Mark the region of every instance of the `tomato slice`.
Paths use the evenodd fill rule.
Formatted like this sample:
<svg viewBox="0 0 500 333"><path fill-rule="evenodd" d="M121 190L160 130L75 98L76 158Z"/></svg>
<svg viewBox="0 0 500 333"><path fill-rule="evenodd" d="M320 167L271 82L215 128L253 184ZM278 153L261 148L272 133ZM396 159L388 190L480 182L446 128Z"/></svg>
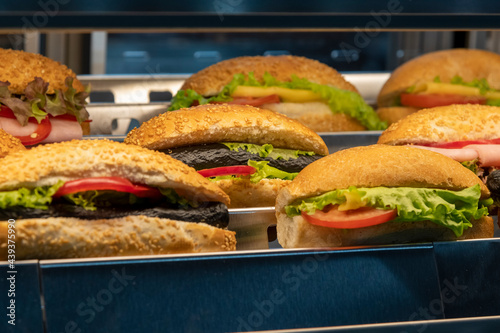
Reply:
<svg viewBox="0 0 500 333"><path fill-rule="evenodd" d="M427 108L439 106L444 106L454 104L486 104L486 98L481 96L468 96L452 94L422 94L402 93L400 96L402 106L408 106L422 108Z"/></svg>
<svg viewBox="0 0 500 333"><path fill-rule="evenodd" d="M127 192L135 195L138 197L158 198L162 196L161 192L156 188L151 187L144 185L136 185L132 183L127 179L120 177L96 177L92 178L84 178L67 182L61 187L58 190L54 195L55 198L74 193L95 190L113 190L119 192Z"/></svg>
<svg viewBox="0 0 500 333"><path fill-rule="evenodd" d="M243 176L250 175L256 172L256 170L254 167L245 165L237 165L239 166L234 166L220 167L208 169L199 170L198 173L205 177L211 177L229 175L238 175Z"/></svg>
<svg viewBox="0 0 500 333"><path fill-rule="evenodd" d="M500 138L496 138L498 139L484 140L478 140L460 141L448 142L444 143L440 143L422 144L424 146L434 147L436 148L455 149L459 149L469 145L478 144L500 144Z"/></svg>
<svg viewBox="0 0 500 333"><path fill-rule="evenodd" d="M52 128L52 126L50 120L48 116L46 116L37 126L36 130L31 134L26 136L15 136L20 140L22 144L26 146L38 144L39 143L45 139L50 135Z"/></svg>
<svg viewBox="0 0 500 333"><path fill-rule="evenodd" d="M276 94L272 94L274 95L270 95L263 97L258 98L252 97L247 97L233 96L233 100L232 101L224 102L212 102L212 104L232 104L245 105L249 105L257 107L263 105L263 104L280 103L280 99L278 95Z"/></svg>
<svg viewBox="0 0 500 333"><path fill-rule="evenodd" d="M328 205L322 210L317 210L314 214L310 215L304 212L301 213L302 217L308 222L315 225L333 228L348 229L353 229L371 226L381 224L389 221L397 217L397 209L388 210L378 209L370 207L363 207L355 210L339 211L338 209L338 205Z"/></svg>

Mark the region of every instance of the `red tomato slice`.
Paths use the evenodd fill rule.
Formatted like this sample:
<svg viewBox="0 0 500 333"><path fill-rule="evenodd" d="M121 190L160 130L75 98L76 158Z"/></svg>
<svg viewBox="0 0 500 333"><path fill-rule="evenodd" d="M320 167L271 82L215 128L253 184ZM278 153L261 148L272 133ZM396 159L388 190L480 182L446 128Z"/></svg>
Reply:
<svg viewBox="0 0 500 333"><path fill-rule="evenodd" d="M54 195L55 198L74 193L95 190L113 190L119 192L127 192L135 195L139 197L158 198L162 196L161 192L156 188L151 187L144 185L136 185L132 183L127 179L120 177L96 177L92 178L85 178L66 182Z"/></svg>
<svg viewBox="0 0 500 333"><path fill-rule="evenodd" d="M52 128L52 126L50 120L48 116L46 116L38 125L36 129L32 134L25 136L15 136L20 140L22 144L26 146L38 144L39 143L45 139L50 135Z"/></svg>
<svg viewBox="0 0 500 333"><path fill-rule="evenodd" d="M339 211L338 209L338 205L328 205L322 210L318 210L312 215L302 212L302 217L308 222L315 225L333 228L348 229L353 229L371 226L381 224L389 221L397 217L397 209L389 210L385 210L368 207L363 207L355 210Z"/></svg>
<svg viewBox="0 0 500 333"><path fill-rule="evenodd" d="M208 169L199 170L198 173L205 177L211 177L229 175L238 175L243 176L250 175L256 172L256 170L254 167L245 165L239 165L237 166L231 166Z"/></svg>
<svg viewBox="0 0 500 333"><path fill-rule="evenodd" d="M500 138L496 138L498 139L484 140L479 140L459 141L442 143L438 143L424 144L422 145L426 146L438 148L453 149L459 149L469 145L476 144L500 144Z"/></svg>
<svg viewBox="0 0 500 333"><path fill-rule="evenodd" d="M427 108L439 106L444 106L454 104L486 104L486 98L481 96L467 96L452 94L422 94L402 93L400 97L401 97L401 104L404 106L408 106L420 108Z"/></svg>
<svg viewBox="0 0 500 333"><path fill-rule="evenodd" d="M258 98L252 97L247 97L233 96L233 100L232 101L224 102L211 102L214 104L232 104L245 105L249 105L257 107L263 105L263 104L280 103L280 99L278 95L276 94Z"/></svg>

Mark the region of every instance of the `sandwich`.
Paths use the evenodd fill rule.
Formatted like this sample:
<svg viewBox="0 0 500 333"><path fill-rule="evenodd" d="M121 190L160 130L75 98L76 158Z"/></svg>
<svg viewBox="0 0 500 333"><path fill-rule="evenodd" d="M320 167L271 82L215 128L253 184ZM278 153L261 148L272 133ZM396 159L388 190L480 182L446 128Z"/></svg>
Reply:
<svg viewBox="0 0 500 333"><path fill-rule="evenodd" d="M15 259L35 259L145 255L235 250L235 232L226 230L229 220L227 207L228 197L215 185L181 162L163 154L139 147L106 140L74 140L60 143L41 145L20 153L13 153L2 159L0 166L0 251L2 258L7 257L11 224L15 224Z"/></svg>
<svg viewBox="0 0 500 333"><path fill-rule="evenodd" d="M12 152L24 150L26 150L25 146L22 144L20 140L12 136L6 132L1 129L0 130L0 158L4 157L8 154Z"/></svg>
<svg viewBox="0 0 500 333"><path fill-rule="evenodd" d="M488 207L492 201L488 190L478 177L459 163L441 154L411 147L373 145L347 149L339 151L310 164L300 172L290 185L280 191L276 201L277 233L278 241L284 248L311 247L330 247L372 245L418 242L445 241L493 237L494 228L492 218L488 216Z"/></svg>
<svg viewBox="0 0 500 333"><path fill-rule="evenodd" d="M304 166L328 154L328 149L319 135L297 121L275 112L250 106L224 104L216 105L208 104L164 113L146 122L128 133L124 143L137 145L162 152L187 164L197 170L200 174L214 182L228 194L231 201L229 208L274 206L277 191L288 184Z"/></svg>
<svg viewBox="0 0 500 333"><path fill-rule="evenodd" d="M420 148L435 151L454 159L475 173L488 187L495 202L496 207L500 206L500 107L481 105L452 105L421 110L391 125L379 138L378 143L390 145L409 145Z"/></svg>
<svg viewBox="0 0 500 333"><path fill-rule="evenodd" d="M380 120L375 111L363 100L356 88L334 69L315 60L296 56L249 56L230 59L217 63L202 70L188 78L172 100L168 110L175 110L200 104L223 103L250 105L267 109L282 113L299 121L317 132L357 131L368 130L382 130L386 128L386 124Z"/></svg>
<svg viewBox="0 0 500 333"><path fill-rule="evenodd" d="M471 49L452 49L428 53L405 63L395 70L380 91L377 102L378 106L377 112L379 116L390 124L420 109L455 104L465 104L500 105L500 55L488 51Z"/></svg>
<svg viewBox="0 0 500 333"><path fill-rule="evenodd" d="M56 142L82 138L82 134L90 134L89 115L85 106L89 91L77 78L74 72L60 63L41 55L22 51L6 49L0 49L0 128L12 135L19 138L25 146L31 146L40 143Z"/></svg>

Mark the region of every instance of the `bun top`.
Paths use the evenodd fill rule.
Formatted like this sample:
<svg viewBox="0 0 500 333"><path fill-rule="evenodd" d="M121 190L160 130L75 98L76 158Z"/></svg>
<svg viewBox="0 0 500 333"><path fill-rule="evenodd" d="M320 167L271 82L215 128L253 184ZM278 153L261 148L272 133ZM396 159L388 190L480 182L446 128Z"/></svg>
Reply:
<svg viewBox="0 0 500 333"><path fill-rule="evenodd" d="M275 147L311 151L321 155L328 155L328 148L319 135L297 121L277 112L245 105L219 104L207 104L164 113L151 119L129 132L124 143L139 145L151 149L164 149L192 145L220 142L240 142L258 144L271 144Z"/></svg>
<svg viewBox="0 0 500 333"><path fill-rule="evenodd" d="M480 184L483 199L489 197L489 191L480 179L471 171L464 167L459 163L441 154L423 149L401 146L372 145L357 147L339 151L316 161L306 166L286 188L278 194L277 202L288 204L298 199L315 196L337 189L346 189L351 186L362 187L401 187L436 188L450 190L460 190Z"/></svg>
<svg viewBox="0 0 500 333"><path fill-rule="evenodd" d="M492 89L500 89L500 55L488 51L471 49L452 49L428 53L413 59L403 64L394 71L379 93L378 102L378 107L393 106L396 98L408 88L414 85L432 81L437 75L443 83L449 82L456 75L462 77L464 81L469 82L475 79L486 79Z"/></svg>
<svg viewBox="0 0 500 333"><path fill-rule="evenodd" d="M23 150L22 151L26 150L25 146L23 145L19 139L13 136L1 129L0 130L0 158L4 157L8 154L12 152L19 151Z"/></svg>
<svg viewBox="0 0 500 333"><path fill-rule="evenodd" d="M228 204L229 200L228 196L216 185L197 173L194 169L177 160L165 154L136 146L105 140L75 140L38 146L23 152L13 153L3 158L0 164L0 191L12 190L22 187L32 188L37 186L54 185L58 180L68 181L78 179L96 177L122 177L128 179L133 183L165 188L172 188L184 197L198 201L216 201Z"/></svg>
<svg viewBox="0 0 500 333"><path fill-rule="evenodd" d="M500 138L500 107L480 105L452 105L446 106L424 109L410 115L393 124L381 134L377 143L381 144L398 145L415 144L442 143L449 142L475 140L487 140Z"/></svg>
<svg viewBox="0 0 500 333"><path fill-rule="evenodd" d="M355 87L344 79L343 76L334 69L318 61L298 56L282 55L284 56L251 56L239 57L222 61L206 68L194 74L186 80L181 89L191 89L204 96L212 96L217 94L222 90L224 86L231 82L235 74L243 74L246 76L249 72L253 72L254 76L257 80L261 81L265 72L267 72L280 81L291 81L292 74L318 84L329 85L342 89L359 93Z"/></svg>
<svg viewBox="0 0 500 333"><path fill-rule="evenodd" d="M35 79L35 77L41 77L44 81L49 83L47 94L53 94L57 90L65 91L67 88L65 84L66 77L70 76L74 78L73 85L77 92L81 92L85 90L83 84L76 78L76 74L66 66L56 61L38 54L26 52L18 50L6 49L0 49L0 81L6 82L10 82L9 90L14 94L23 94L27 84Z"/></svg>

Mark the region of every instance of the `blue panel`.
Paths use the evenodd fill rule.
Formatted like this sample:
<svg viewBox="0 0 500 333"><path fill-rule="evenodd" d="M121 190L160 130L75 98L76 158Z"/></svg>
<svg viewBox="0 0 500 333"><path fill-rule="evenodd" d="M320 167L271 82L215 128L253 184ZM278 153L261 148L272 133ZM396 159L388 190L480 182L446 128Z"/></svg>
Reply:
<svg viewBox="0 0 500 333"><path fill-rule="evenodd" d="M38 261L16 261L14 270L10 269L6 262L0 263L0 281L1 299L0 308L2 309L1 313L0 332L43 332L42 309L41 304L39 284ZM14 308L14 312L12 317L6 316L11 314L11 310L8 307ZM14 318L13 325L7 322ZM11 300L15 301L11 306Z"/></svg>
<svg viewBox="0 0 500 333"><path fill-rule="evenodd" d="M277 250L273 251L225 255L168 257L145 260L131 260L77 263L59 263L41 262L42 282L45 298L48 332L78 331L87 332L149 332L158 331L181 332L212 332L299 328L367 323L421 320L419 309L440 301L439 284L431 245L418 246L307 252ZM442 313L436 313L435 317L442 318Z"/></svg>
<svg viewBox="0 0 500 333"><path fill-rule="evenodd" d="M500 239L435 243L435 256L441 283L445 317L451 318L500 315L500 267L498 257L500 250Z"/></svg>

